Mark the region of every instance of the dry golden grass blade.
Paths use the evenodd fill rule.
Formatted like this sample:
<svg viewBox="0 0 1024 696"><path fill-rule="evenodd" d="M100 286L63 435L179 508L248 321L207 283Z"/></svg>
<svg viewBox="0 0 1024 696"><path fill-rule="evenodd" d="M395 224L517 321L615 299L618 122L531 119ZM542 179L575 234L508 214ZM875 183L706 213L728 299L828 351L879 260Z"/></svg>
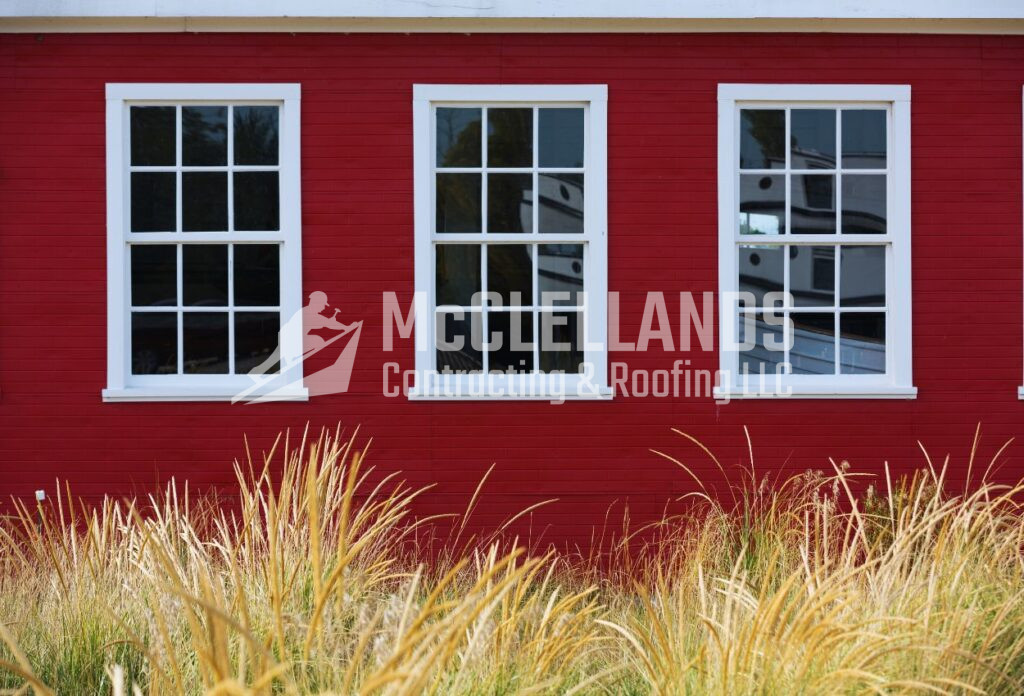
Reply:
<svg viewBox="0 0 1024 696"><path fill-rule="evenodd" d="M977 429L970 449L968 490L949 491L956 461L926 457L924 472L897 478L885 464L882 492L861 494L856 472L839 463L832 474L758 478L751 433L744 430L749 461L724 502L697 485L681 498L685 508L648 524L634 524L625 505L621 532L598 535L601 551L524 553L507 533L513 523L550 501L539 501L488 534L464 534L492 467L471 497L444 548L421 545L431 519L413 516L414 500L427 489L411 489L393 472L372 475L355 440L336 428L315 433L307 426L300 439L286 432L261 456L249 450L234 466L239 483L238 504L222 510L212 498L195 499L186 482L172 482L146 504L108 500L89 507L66 491L42 510L22 505L0 528L0 614L24 664L6 647L0 648L0 691L35 688L22 674L30 664L38 681L59 693L83 691L89 665L122 664L123 690L136 683L149 694L371 693L375 694L570 693L1021 693L1024 676L1024 528L1021 519L1024 484L998 485L988 478L1008 449L1004 443L977 481L983 442ZM99 673L87 692L109 691L113 672ZM60 643L74 625L77 641ZM685 434L720 467L707 448Z"/></svg>

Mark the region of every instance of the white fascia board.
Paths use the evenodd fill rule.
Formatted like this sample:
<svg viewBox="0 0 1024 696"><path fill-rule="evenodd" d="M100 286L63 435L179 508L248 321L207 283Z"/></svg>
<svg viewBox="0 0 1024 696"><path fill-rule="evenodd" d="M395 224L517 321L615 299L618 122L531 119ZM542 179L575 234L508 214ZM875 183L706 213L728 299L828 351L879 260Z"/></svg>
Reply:
<svg viewBox="0 0 1024 696"><path fill-rule="evenodd" d="M1018 0L912 0L842 0L826 3L816 0L636 0L627 3L620 0L501 0L443 0L439 2L424 0L292 0L285 4L277 0L249 0L243 3L232 0L0 0L0 17L103 18L357 18L422 18L561 19L590 18L625 19L1024 19L1024 4Z"/></svg>

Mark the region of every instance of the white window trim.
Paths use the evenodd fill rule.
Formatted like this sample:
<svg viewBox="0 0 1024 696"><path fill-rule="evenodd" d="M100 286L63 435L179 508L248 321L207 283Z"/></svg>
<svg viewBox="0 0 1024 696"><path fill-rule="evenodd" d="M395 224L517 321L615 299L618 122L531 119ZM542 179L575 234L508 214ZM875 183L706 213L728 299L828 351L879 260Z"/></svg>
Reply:
<svg viewBox="0 0 1024 696"><path fill-rule="evenodd" d="M416 323L416 382L407 395L412 400L544 400L611 399L612 393L608 380L607 324L607 85L541 85L415 84L413 90L414 135L415 287L417 296L425 299L426 316L418 317ZM579 240L589 245L584 257L584 275L587 284L584 314L585 342L584 361L593 365L593 376L590 380L574 375L482 375L486 382L483 389L469 389L468 384L476 377L467 375L439 375L434 372L435 359L433 310L435 285L432 248L434 210L432 172L434 149L432 106L459 104L538 105L546 104L583 104L587 111L585 153L586 191L584 198L585 233Z"/></svg>
<svg viewBox="0 0 1024 696"><path fill-rule="evenodd" d="M793 102L802 102L809 106L860 103L886 104L891 110L891 126L889 135L888 224L891 251L886 272L886 375L786 376L777 385L772 378L765 386L752 379L744 384L732 383L720 384L714 389L716 397L741 398L916 398L917 390L912 381L911 325L910 87L906 85L725 84L720 84L718 90L719 282L719 351L721 376L735 374L737 352L723 350L723 327L735 326L736 304L727 300L739 289L736 250L738 238L737 216L736 164L738 160L739 104L793 106Z"/></svg>
<svg viewBox="0 0 1024 696"><path fill-rule="evenodd" d="M130 201L127 167L129 160L129 105L136 103L180 103L272 102L280 105L279 154L280 232L262 233L268 241L280 242L281 327L286 327L286 319L302 309L301 256L300 148L300 85L292 83L244 84L215 84L156 83L150 84L110 83L106 87L107 233L107 388L102 391L103 401L229 401L242 390L252 387L253 381L245 375L202 375L134 376L130 373L130 273L127 250L130 233L124 228ZM239 241L237 234L191 232L185 237L172 238L172 233L145 233L145 239L156 242L166 235L168 243L187 241ZM308 392L299 380L290 387L273 392L275 400L307 400ZM301 327L293 325L294 335L282 336L282 359L302 349Z"/></svg>

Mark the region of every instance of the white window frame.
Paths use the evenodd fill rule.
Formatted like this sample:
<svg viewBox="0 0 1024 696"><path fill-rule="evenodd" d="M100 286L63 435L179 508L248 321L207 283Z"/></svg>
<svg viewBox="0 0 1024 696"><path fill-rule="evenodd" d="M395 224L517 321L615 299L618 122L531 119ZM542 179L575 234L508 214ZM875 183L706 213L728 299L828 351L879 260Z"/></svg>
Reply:
<svg viewBox="0 0 1024 696"><path fill-rule="evenodd" d="M107 333L108 371L107 388L102 391L103 401L229 401L241 391L253 387L253 380L246 375L131 375L130 338L130 264L129 243L133 240L178 244L190 242L218 242L223 243L263 241L280 244L281 327L288 333L281 338L281 364L301 360L302 328L287 319L302 309L301 252L300 149L300 84L290 83L255 84L107 83L106 90L107 224ZM232 103L279 105L279 152L280 232L215 232L133 233L127 229L130 201L129 183L130 145L129 107L135 105L219 105ZM306 400L309 394L301 383L301 371L288 388L274 391L274 400Z"/></svg>
<svg viewBox="0 0 1024 696"><path fill-rule="evenodd" d="M613 394L608 382L607 317L607 85L543 85L417 84L413 87L415 252L415 296L426 300L417 305L416 338L416 380L408 395L412 400L525 400L608 399ZM584 233L571 241L585 244L584 362L593 367L590 375L527 374L503 375L445 375L437 373L434 337L435 280L434 243L521 241L525 243L546 239L544 235L505 234L434 234L434 196L435 108L439 106L494 106L507 107L582 106L585 110L585 155ZM561 237L551 243L564 241Z"/></svg>
<svg viewBox="0 0 1024 696"><path fill-rule="evenodd" d="M911 332L910 86L902 85L730 84L718 85L719 291L720 382L714 393L721 398L776 397L831 398L915 398L917 391L912 382ZM835 108L864 106L885 107L889 113L887 133L887 234L854 235L785 235L786 241L805 245L840 241L847 244L886 244L886 373L882 375L786 375L776 380L773 374L763 381L756 374L744 379L738 372L738 351L725 349L736 337L738 274L738 245L756 243L756 239L739 235L738 208L740 109L753 106L760 108L808 107Z"/></svg>

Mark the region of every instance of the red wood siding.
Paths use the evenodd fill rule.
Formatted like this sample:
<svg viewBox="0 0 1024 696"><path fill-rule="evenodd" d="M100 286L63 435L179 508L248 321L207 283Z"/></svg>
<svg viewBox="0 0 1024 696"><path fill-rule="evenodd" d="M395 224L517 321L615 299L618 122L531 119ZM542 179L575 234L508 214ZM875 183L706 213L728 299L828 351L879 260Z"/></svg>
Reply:
<svg viewBox="0 0 1024 696"><path fill-rule="evenodd" d="M422 509L458 511L490 463L498 463L478 518L494 521L545 497L561 500L533 516L534 533L552 524L551 537L587 538L612 501L628 501L635 518L659 513L666 498L695 489L683 471L650 453L650 447L674 453L712 484L722 486L721 475L697 450L669 431L674 426L700 437L729 468L747 460L742 426L750 426L759 470L786 472L828 467L828 458L849 459L858 470L879 471L884 459L900 470L923 464L918 439L937 455L952 453L956 476L963 473L975 423L985 426L984 461L1007 438L1024 434L1024 404L1015 395L1022 376L1022 230L1021 86L1024 81L1024 37L869 35L239 35L0 35L0 494L25 495L65 477L80 495L145 490L172 475L203 485L230 482L232 460L243 453L243 433L259 449L283 428L344 424L374 438L372 461L380 470L402 469L414 484L437 483ZM602 403L417 403L382 397L382 364L394 358L413 368L412 341L402 341L394 354L382 353L381 293L394 290L406 301L413 291L412 83L606 83L609 87L609 288L622 294L623 340L635 340L646 293L717 290L716 87L721 82L895 83L912 85L914 374L920 397L910 401L757 400L717 405L709 399L620 398ZM104 94L105 82L299 82L302 86L303 291L325 290L345 321L365 321L350 393L294 404L239 406L215 403L101 403L106 377ZM694 368L716 369L716 353L673 353L611 354L632 368L666 369L678 358L689 358ZM1005 475L1024 474L1017 445L1006 458Z"/></svg>

